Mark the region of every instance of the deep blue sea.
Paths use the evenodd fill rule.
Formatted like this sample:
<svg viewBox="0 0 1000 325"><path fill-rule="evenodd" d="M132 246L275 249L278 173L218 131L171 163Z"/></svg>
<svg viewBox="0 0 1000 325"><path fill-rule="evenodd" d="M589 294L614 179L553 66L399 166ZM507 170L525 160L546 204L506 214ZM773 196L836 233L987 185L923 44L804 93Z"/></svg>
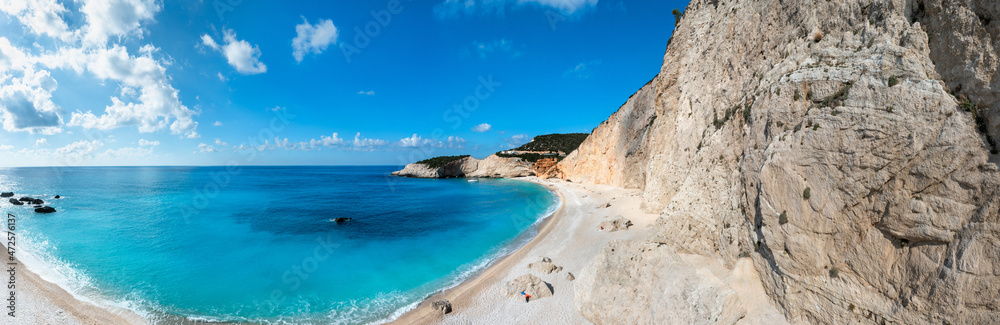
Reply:
<svg viewBox="0 0 1000 325"><path fill-rule="evenodd" d="M116 167L0 168L0 190L43 199L59 212L38 215L28 206L16 207L3 199L0 210L17 215L18 255L34 271L83 298L129 308L155 320L168 321L181 317L218 321L248 321L262 323L371 323L391 318L430 295L458 283L485 267L489 262L523 244L536 231L534 225L557 207L557 197L540 185L519 180L485 179L473 183L463 179L412 179L387 176L399 167ZM339 217L353 218L342 225L329 220Z"/></svg>

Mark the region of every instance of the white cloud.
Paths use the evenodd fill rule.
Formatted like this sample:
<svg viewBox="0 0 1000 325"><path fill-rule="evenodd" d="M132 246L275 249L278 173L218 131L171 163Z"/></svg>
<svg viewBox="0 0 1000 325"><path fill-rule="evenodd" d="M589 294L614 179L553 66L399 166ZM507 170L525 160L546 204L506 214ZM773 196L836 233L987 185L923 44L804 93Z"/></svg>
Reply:
<svg viewBox="0 0 1000 325"><path fill-rule="evenodd" d="M47 140L46 138L40 138L36 140L35 146L46 146L48 145Z"/></svg>
<svg viewBox="0 0 1000 325"><path fill-rule="evenodd" d="M14 147L11 145L0 145L0 151L5 151L12 150Z"/></svg>
<svg viewBox="0 0 1000 325"><path fill-rule="evenodd" d="M87 24L84 28L84 41L91 44L103 45L112 36L122 37L134 34L141 38L142 34L141 23L152 19L162 8L155 0L84 0L80 11L85 15Z"/></svg>
<svg viewBox="0 0 1000 325"><path fill-rule="evenodd" d="M357 132L352 144L356 148L368 148L387 145L387 141L379 139L373 139L361 137L361 132Z"/></svg>
<svg viewBox="0 0 1000 325"><path fill-rule="evenodd" d="M158 50L150 47L144 47L142 56L131 56L124 46L116 45L110 48L97 50L85 54L84 63L73 59L77 53L70 51L54 57L46 58L51 64L76 70L83 69L82 65L99 79L118 81L124 89L138 90L137 95L128 90L121 93L123 99L116 96L111 97L112 104L106 107L103 115L98 116L91 112L74 112L68 125L94 129L108 130L126 126L138 126L139 132L147 133L169 128L173 134L183 134L189 137L193 136L198 123L191 118L197 113L181 103L178 97L178 91L170 85L170 80L162 63L150 56Z"/></svg>
<svg viewBox="0 0 1000 325"><path fill-rule="evenodd" d="M225 44L220 46L211 36L204 34L201 38L203 44L212 49L223 54L229 64L242 74L259 74L267 71L266 65L258 60L262 52L256 45L252 45L247 41L237 39L235 32L230 29L223 30L223 41Z"/></svg>
<svg viewBox="0 0 1000 325"><path fill-rule="evenodd" d="M500 145L505 148L515 148L520 146L531 141L531 139L528 135L522 134L518 134L510 137L504 140L504 143Z"/></svg>
<svg viewBox="0 0 1000 325"><path fill-rule="evenodd" d="M156 146L157 146L161 143L158 141L149 141L144 139L140 139L138 142L138 145L141 146L151 146L149 147Z"/></svg>
<svg viewBox="0 0 1000 325"><path fill-rule="evenodd" d="M455 149L463 149L465 146L466 140L462 138L455 136L449 136L446 141L447 143L448 148Z"/></svg>
<svg viewBox="0 0 1000 325"><path fill-rule="evenodd" d="M192 131L192 132L186 134L185 137L185 138L192 139L196 139L201 137L201 135L196 132Z"/></svg>
<svg viewBox="0 0 1000 325"><path fill-rule="evenodd" d="M416 134L413 134L411 137L402 139L398 141L399 146L408 148L417 147L421 146L424 142L423 138Z"/></svg>
<svg viewBox="0 0 1000 325"><path fill-rule="evenodd" d="M356 94L360 95L364 95L371 96L375 95L375 92L372 90L368 90L370 91L360 91Z"/></svg>
<svg viewBox="0 0 1000 325"><path fill-rule="evenodd" d="M425 147L442 148L446 147L451 148L464 148L464 144L468 141L462 138L454 136L450 136L443 141L435 139L429 139L423 138L417 134L413 134L411 137L401 139L396 144L397 146L405 148L414 148Z"/></svg>
<svg viewBox="0 0 1000 325"><path fill-rule="evenodd" d="M486 123L482 123L471 128L472 131L481 133L489 131L493 128L490 124Z"/></svg>
<svg viewBox="0 0 1000 325"><path fill-rule="evenodd" d="M295 27L297 35L292 41L293 56L297 62L301 62L307 53L320 54L327 49L328 46L337 42L338 36L338 30L330 19L321 19L315 25L311 25L303 16L303 23L299 24Z"/></svg>
<svg viewBox="0 0 1000 325"><path fill-rule="evenodd" d="M6 0L0 2L0 10L9 16L16 17L19 22L26 27L33 33L39 35L43 35L66 41L70 40L73 36L67 24L61 17L66 13L67 9L55 0Z"/></svg>
<svg viewBox="0 0 1000 325"><path fill-rule="evenodd" d="M223 126L223 123L220 121L215 121L213 124L213 126L219 127Z"/></svg>
<svg viewBox="0 0 1000 325"><path fill-rule="evenodd" d="M62 156L67 156L90 157L100 148L104 146L104 143L98 140L86 141L88 140L81 140L62 147L55 150L55 154Z"/></svg>
<svg viewBox="0 0 1000 325"><path fill-rule="evenodd" d="M599 0L446 0L434 7L435 15L439 18L450 18L465 15L492 14L503 15L506 7L519 7L527 5L532 5L551 10L555 10L564 15L571 15L586 11L588 9L596 7Z"/></svg>
<svg viewBox="0 0 1000 325"><path fill-rule="evenodd" d="M571 68L564 73L564 77L571 76L583 79L590 78L592 75L592 67L600 64L603 62L600 60L591 60L593 61L582 62Z"/></svg>
<svg viewBox="0 0 1000 325"><path fill-rule="evenodd" d="M283 107L278 106L271 108L268 109L268 110L277 112L278 111L283 111L287 110Z"/></svg>
<svg viewBox="0 0 1000 325"><path fill-rule="evenodd" d="M514 48L513 42L506 39L499 39L488 42L479 42L477 41L473 42L473 49L475 50L479 57L484 59L494 53L506 53L513 57L517 57L522 54L520 51Z"/></svg>
<svg viewBox="0 0 1000 325"><path fill-rule="evenodd" d="M224 147L229 145L225 142L218 138L216 138L214 144L220 146Z"/></svg>
<svg viewBox="0 0 1000 325"><path fill-rule="evenodd" d="M219 73L218 71L217 76L220 80L221 81L226 82L224 81L228 81L228 77L227 79L220 71Z"/></svg>
<svg viewBox="0 0 1000 325"><path fill-rule="evenodd" d="M210 145L204 143L200 143L198 146L199 152L204 153L211 153L218 152L218 149Z"/></svg>

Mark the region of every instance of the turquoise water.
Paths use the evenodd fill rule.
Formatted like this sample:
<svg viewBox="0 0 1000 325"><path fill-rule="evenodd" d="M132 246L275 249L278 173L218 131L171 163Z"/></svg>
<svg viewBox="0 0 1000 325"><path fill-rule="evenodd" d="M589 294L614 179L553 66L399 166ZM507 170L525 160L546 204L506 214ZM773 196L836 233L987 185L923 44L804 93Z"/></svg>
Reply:
<svg viewBox="0 0 1000 325"><path fill-rule="evenodd" d="M0 201L0 209L17 215L22 261L79 296L129 308L155 320L166 321L180 317L218 321L247 321L263 323L368 323L388 319L437 291L454 285L533 236L534 224L555 209L557 198L538 184L514 180L486 179L472 183L462 179L427 180L390 177L388 173L399 167L378 167L93 167L0 169L0 190L44 199L58 213L41 214ZM339 225L328 220L339 217L354 219Z"/></svg>

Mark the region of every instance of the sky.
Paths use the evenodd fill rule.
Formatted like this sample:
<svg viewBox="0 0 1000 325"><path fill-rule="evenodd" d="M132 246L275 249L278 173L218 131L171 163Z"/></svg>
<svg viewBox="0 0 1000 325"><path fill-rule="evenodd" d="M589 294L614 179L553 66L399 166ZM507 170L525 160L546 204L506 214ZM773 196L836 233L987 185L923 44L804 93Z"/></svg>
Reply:
<svg viewBox="0 0 1000 325"><path fill-rule="evenodd" d="M300 165L400 165L440 155L470 154L478 158L528 142L537 134L590 132L659 71L666 45L674 24L671 9L686 7L686 1L634 0L482 0L298 1L283 3L255 0L73 0L0 0L0 166Z"/></svg>

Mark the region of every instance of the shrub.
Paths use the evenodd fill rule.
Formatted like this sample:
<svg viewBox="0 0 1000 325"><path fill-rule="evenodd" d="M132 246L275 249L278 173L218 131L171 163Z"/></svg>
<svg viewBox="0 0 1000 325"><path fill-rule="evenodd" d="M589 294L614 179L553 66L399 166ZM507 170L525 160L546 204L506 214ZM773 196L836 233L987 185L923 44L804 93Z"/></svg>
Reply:
<svg viewBox="0 0 1000 325"><path fill-rule="evenodd" d="M839 271L836 267L832 267L829 271L829 273L830 277L837 278L839 275Z"/></svg>
<svg viewBox="0 0 1000 325"><path fill-rule="evenodd" d="M439 168L449 163L466 157L470 157L470 155L461 155L459 156L441 156L419 161L416 163L426 165L431 168Z"/></svg>
<svg viewBox="0 0 1000 325"><path fill-rule="evenodd" d="M967 98L963 98L961 102L959 103L959 107L963 110L967 112L972 112L976 110L976 105L973 103Z"/></svg>
<svg viewBox="0 0 1000 325"><path fill-rule="evenodd" d="M803 192L803 199L808 200L810 199L811 195L811 189L808 187L806 187Z"/></svg>
<svg viewBox="0 0 1000 325"><path fill-rule="evenodd" d="M888 86L891 87L892 87L898 84L899 83L897 77L893 76L888 79Z"/></svg>
<svg viewBox="0 0 1000 325"><path fill-rule="evenodd" d="M794 101L796 101L800 100L801 96L800 97L800 93L797 89L794 93L793 98Z"/></svg>
<svg viewBox="0 0 1000 325"><path fill-rule="evenodd" d="M779 216L779 224L782 225L786 224L788 221L787 215L786 211L782 211L782 212Z"/></svg>

